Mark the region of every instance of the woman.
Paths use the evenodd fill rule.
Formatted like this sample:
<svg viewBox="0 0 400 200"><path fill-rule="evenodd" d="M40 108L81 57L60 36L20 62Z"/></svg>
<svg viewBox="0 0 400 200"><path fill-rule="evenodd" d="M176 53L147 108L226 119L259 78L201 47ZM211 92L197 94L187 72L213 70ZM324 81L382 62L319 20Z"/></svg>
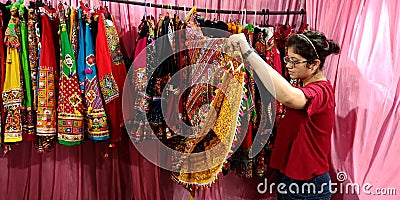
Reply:
<svg viewBox="0 0 400 200"><path fill-rule="evenodd" d="M230 47L240 50L244 57L250 64L270 93L274 95L276 99L288 108L279 126L274 149L271 156L270 167L279 170L279 181L285 187L278 187L278 199L327 199L331 198L328 154L330 153L331 135L334 123L335 102L333 89L330 83L323 74L322 70L326 57L333 53L339 53L340 47L333 41L328 39L321 33L314 31L308 31L301 34L296 34L287 40L287 55L284 59L289 74L292 79L300 79L304 85L299 88L293 87L280 75L254 52L247 42L243 34L232 35L229 39Z"/></svg>

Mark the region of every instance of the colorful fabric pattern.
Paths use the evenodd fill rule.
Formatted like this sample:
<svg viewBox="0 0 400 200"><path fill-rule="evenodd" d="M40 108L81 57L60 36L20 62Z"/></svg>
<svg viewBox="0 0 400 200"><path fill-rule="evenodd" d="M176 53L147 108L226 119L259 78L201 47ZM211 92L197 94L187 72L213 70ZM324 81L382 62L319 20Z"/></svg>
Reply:
<svg viewBox="0 0 400 200"><path fill-rule="evenodd" d="M84 126L83 105L83 101L79 87L78 78L76 72L76 65L75 54L69 41L69 38L65 22L64 11L62 8L59 12L60 22L61 22L60 29L62 64L60 72L58 108L57 107L58 115L58 139L60 144L67 145L73 145L80 144L84 138Z"/></svg>
<svg viewBox="0 0 400 200"><path fill-rule="evenodd" d="M50 19L54 17L55 10L48 10L42 7L40 8L42 28L40 64L38 70L38 83L37 87L38 93L37 118L37 135L42 136L55 136L57 127L56 120L56 102L55 79L55 71L57 66L56 61L55 51L53 43L53 39L52 28Z"/></svg>
<svg viewBox="0 0 400 200"><path fill-rule="evenodd" d="M91 16L89 13L86 13L86 25L80 22L80 26L82 30L79 30L80 46L85 46L85 72L86 76L85 81L85 102L87 110L86 111L86 118L88 134L88 138L99 141L102 140L106 140L110 138L108 124L107 116L105 112L100 89L100 85L97 78L97 70L96 59L94 54L94 50L92 36L89 24ZM83 27L85 27L85 36L83 39Z"/></svg>
<svg viewBox="0 0 400 200"><path fill-rule="evenodd" d="M122 109L122 97L123 87L126 75L127 75L126 68L122 59L122 54L120 50L119 36L113 20L106 19L104 15L104 10L99 10L98 27L98 33L96 37L96 55L98 70L98 74L103 98L106 103L105 108L111 132L111 144L121 140L122 130L124 123Z"/></svg>
<svg viewBox="0 0 400 200"><path fill-rule="evenodd" d="M17 14L17 7L12 6L11 11L11 15L12 15L5 33L5 37L4 41L7 48L7 54L5 70L5 78L4 82L2 95L3 105L6 111L6 116L4 128L4 142L17 142L22 141L22 121L21 119L22 115L21 108L24 95L22 85L23 87L23 81L21 68L22 68L21 64L19 51L21 47L19 40L20 33L20 29L19 25L20 21Z"/></svg>
<svg viewBox="0 0 400 200"><path fill-rule="evenodd" d="M24 140L30 141L34 141L35 131L35 123L33 119L34 114L32 98L32 90L30 67L28 57L28 34L27 25L23 17L21 17L20 27L21 33L21 58L24 80L25 92L23 104L24 112L22 116ZM23 16L25 9L20 9L20 15Z"/></svg>
<svg viewBox="0 0 400 200"><path fill-rule="evenodd" d="M208 39L199 42L205 44L222 44L209 51L205 48L206 53L200 56L197 63L201 65L216 63L215 67L223 70L222 75L221 72L214 72L215 77L221 77L220 83L213 92L214 94L209 105L215 109L202 110L197 108L198 113L194 114L199 116L192 116L193 119L199 119L194 123L200 127L193 138L186 138L183 147L178 145L178 149L184 149L185 156L174 161L175 168L181 171L172 174L173 179L177 181L192 192L193 186L207 187L214 183L218 176L222 171L223 166L230 154L231 148L234 147L234 140L237 133L237 127L240 126L239 119L240 107L243 95L244 77L244 71L243 64L239 62L234 52L229 52L226 47L227 39ZM196 157L192 153L210 150L214 148L218 148L218 153L206 153L207 160ZM213 166L206 170L198 172L187 173L188 170L201 168L203 166ZM193 94L204 93L201 88L196 88Z"/></svg>
<svg viewBox="0 0 400 200"><path fill-rule="evenodd" d="M124 64L123 57L122 52L121 54L121 49L119 40L119 36L118 36L116 27L114 24L113 20L109 20L104 18L105 24L104 22L106 36L107 38L108 46L110 50L111 57L113 62L113 65L119 65ZM103 17L105 16L103 15L102 15Z"/></svg>
<svg viewBox="0 0 400 200"><path fill-rule="evenodd" d="M190 50L191 62L195 65L194 70L190 75L192 83L198 83L201 78L207 78L219 84L216 88L198 84L190 89L188 100L185 105L188 114L186 121L193 126L198 127L202 127L195 130L194 136L183 138L172 138L167 142L176 150L184 153L184 157L173 157L173 165L178 172L172 173L172 179L176 181L193 193L195 188L200 187L208 187L214 183L218 176L222 171L223 165L230 156L231 148L235 146L235 139L237 134L240 129L240 117L242 100L244 89L244 70L239 53L230 51L227 44L227 39L208 39L202 36L202 32L192 17L189 21L187 36L186 38L190 39L186 43ZM209 168L202 171L194 172L190 173L189 170L198 169L204 166L209 166ZM207 153L203 151L210 150L219 146L218 153ZM204 152L207 159L194 156L198 152ZM204 103L210 103L210 107L203 107Z"/></svg>
<svg viewBox="0 0 400 200"><path fill-rule="evenodd" d="M35 119L34 121L36 113L35 113L37 106L37 82L38 60L38 46L39 36L38 38L36 32L36 28L38 25L38 17L35 9L30 8L28 11L28 20L27 24L28 32L28 55L29 61L30 73L32 92L32 109L34 113L33 113L31 121L33 121L33 124L36 124Z"/></svg>

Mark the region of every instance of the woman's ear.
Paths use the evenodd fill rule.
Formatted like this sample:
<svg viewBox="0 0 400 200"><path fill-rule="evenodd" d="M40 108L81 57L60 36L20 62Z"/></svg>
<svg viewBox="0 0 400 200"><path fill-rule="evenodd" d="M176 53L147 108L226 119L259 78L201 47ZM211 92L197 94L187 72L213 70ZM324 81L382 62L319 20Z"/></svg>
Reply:
<svg viewBox="0 0 400 200"><path fill-rule="evenodd" d="M311 67L310 68L312 69L313 73L316 73L320 67L320 65L321 61L318 59L314 59L311 64Z"/></svg>

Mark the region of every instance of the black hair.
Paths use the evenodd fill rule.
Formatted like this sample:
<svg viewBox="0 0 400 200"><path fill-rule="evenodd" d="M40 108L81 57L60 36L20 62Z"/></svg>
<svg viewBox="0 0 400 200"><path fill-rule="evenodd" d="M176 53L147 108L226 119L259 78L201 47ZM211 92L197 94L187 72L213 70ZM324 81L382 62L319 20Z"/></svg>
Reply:
<svg viewBox="0 0 400 200"><path fill-rule="evenodd" d="M312 63L315 59L319 59L321 61L319 69L322 69L327 56L334 54L339 54L340 48L338 44L332 40L326 38L326 37L323 33L316 31L306 31L301 34L296 34L290 37L286 43L286 47L293 47L295 53L300 55L309 61L307 63Z"/></svg>

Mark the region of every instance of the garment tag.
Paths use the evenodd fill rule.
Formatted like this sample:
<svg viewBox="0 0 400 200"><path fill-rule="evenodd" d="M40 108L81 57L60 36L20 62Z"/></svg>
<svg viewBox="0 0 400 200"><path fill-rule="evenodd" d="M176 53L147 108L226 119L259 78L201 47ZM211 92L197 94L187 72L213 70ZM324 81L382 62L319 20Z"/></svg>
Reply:
<svg viewBox="0 0 400 200"><path fill-rule="evenodd" d="M110 20L106 20L106 22L108 25L109 26L114 26L113 22Z"/></svg>

